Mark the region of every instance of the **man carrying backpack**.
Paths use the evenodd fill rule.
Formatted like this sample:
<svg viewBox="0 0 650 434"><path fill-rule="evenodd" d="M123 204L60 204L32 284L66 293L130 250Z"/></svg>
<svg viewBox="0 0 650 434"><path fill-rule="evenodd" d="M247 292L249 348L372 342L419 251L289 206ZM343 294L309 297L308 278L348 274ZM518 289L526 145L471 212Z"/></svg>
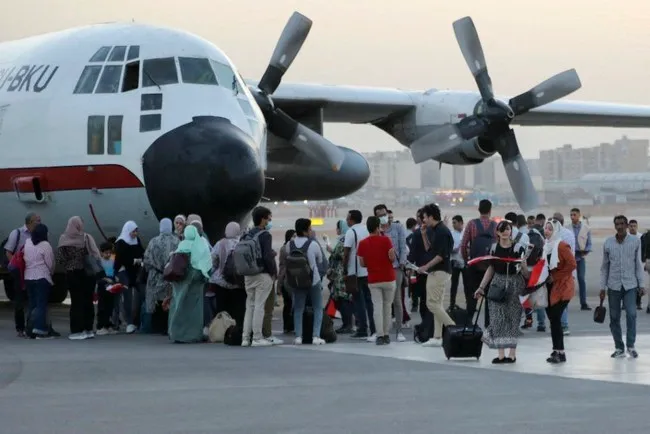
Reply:
<svg viewBox="0 0 650 434"><path fill-rule="evenodd" d="M326 343L320 336L323 317L323 306L321 276L319 272L319 265L323 259L322 249L314 239L311 227L311 219L300 218L295 221L296 238L287 243L287 255L285 261L285 278L284 285L293 292L293 300L295 337L294 344L300 346L303 342L303 319L308 297L311 301L313 312L312 345L321 345Z"/></svg>
<svg viewBox="0 0 650 434"><path fill-rule="evenodd" d="M478 209L479 213L479 218L471 220L467 223L460 246L460 251L465 263L474 258L488 255L492 245L496 240L496 228L497 224L491 218L492 202L486 199L482 199L479 203ZM468 267L466 273L467 281L464 285L466 296L469 293L473 294L478 288L484 276L486 270L478 265L473 267ZM476 309L476 299L473 297L466 297L469 301L467 308L468 317L472 317ZM489 315L487 305L487 298L485 298L485 327L489 326Z"/></svg>
<svg viewBox="0 0 650 434"><path fill-rule="evenodd" d="M237 274L244 276L247 297L242 338L242 346L269 346L274 344L263 337L262 330L265 303L273 287L273 282L277 275L277 267L275 259L275 253L272 249L272 236L269 231L272 225L272 212L267 208L258 205L252 212L254 228L244 235L236 246L233 254L233 258ZM253 332L252 343L249 337Z"/></svg>

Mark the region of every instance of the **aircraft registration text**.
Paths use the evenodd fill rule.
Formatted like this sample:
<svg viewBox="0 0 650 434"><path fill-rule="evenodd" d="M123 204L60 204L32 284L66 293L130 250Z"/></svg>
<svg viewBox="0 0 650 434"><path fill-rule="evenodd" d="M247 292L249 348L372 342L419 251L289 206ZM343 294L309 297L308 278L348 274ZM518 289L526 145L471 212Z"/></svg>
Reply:
<svg viewBox="0 0 650 434"><path fill-rule="evenodd" d="M4 90L7 92L41 92L47 88L60 66L50 65L23 65L21 66L14 66L0 67L0 91Z"/></svg>

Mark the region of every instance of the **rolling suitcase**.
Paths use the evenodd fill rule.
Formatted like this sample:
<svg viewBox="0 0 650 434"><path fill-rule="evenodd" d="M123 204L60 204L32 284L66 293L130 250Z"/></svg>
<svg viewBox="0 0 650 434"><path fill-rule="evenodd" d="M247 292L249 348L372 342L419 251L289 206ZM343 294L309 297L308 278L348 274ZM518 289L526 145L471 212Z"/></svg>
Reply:
<svg viewBox="0 0 650 434"><path fill-rule="evenodd" d="M456 358L469 358L474 357L478 360L481 357L483 342L482 343L483 331L478 325L478 321L483 303L483 299L481 299L473 326L467 322L463 325L448 326L444 327L443 334L443 350L448 360L453 357ZM468 318L470 322L472 318Z"/></svg>

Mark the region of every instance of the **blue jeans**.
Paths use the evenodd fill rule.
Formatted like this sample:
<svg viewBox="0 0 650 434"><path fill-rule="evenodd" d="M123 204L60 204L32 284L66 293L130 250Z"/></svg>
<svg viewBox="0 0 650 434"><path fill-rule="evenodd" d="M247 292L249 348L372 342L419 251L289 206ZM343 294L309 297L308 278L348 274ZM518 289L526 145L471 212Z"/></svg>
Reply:
<svg viewBox="0 0 650 434"><path fill-rule="evenodd" d="M626 314L626 345L628 349L634 348L636 337L636 316L637 318L636 302L637 288L626 290L622 289L617 291L608 289L608 301L610 313L610 328L614 341L616 349L625 350L622 338L622 333L620 321L621 319L621 301L624 305Z"/></svg>
<svg viewBox="0 0 650 434"><path fill-rule="evenodd" d="M309 289L310 290L293 290L293 312L295 333L296 337L303 337L303 316L305 309L308 295L312 303L313 315L314 315L312 337L320 337L323 313L322 287L320 282Z"/></svg>
<svg viewBox="0 0 650 434"><path fill-rule="evenodd" d="M25 281L29 299L30 318L33 325L33 330L26 330L29 332L44 335L48 333L49 329L47 322L47 308L49 297L52 287L49 281L43 278L43 279Z"/></svg>
<svg viewBox="0 0 650 434"><path fill-rule="evenodd" d="M540 308L535 310L537 319L537 326L540 327L545 327L546 315L546 313L545 308Z"/></svg>
<svg viewBox="0 0 650 434"><path fill-rule="evenodd" d="M585 306L587 304L586 295L586 280L585 282L586 267L585 258L579 258L581 259L576 258L577 264L577 277L579 289L579 294L580 302L581 306Z"/></svg>
<svg viewBox="0 0 650 434"><path fill-rule="evenodd" d="M563 328L567 328L569 327L568 320L568 306L567 306L562 313L561 320L561 324Z"/></svg>
<svg viewBox="0 0 650 434"><path fill-rule="evenodd" d="M374 334L376 331L374 320L374 312L373 305L368 284L368 277L357 278L357 284L358 290L354 297L355 316L357 321L358 328L357 333L368 333L368 321L370 325L370 334Z"/></svg>

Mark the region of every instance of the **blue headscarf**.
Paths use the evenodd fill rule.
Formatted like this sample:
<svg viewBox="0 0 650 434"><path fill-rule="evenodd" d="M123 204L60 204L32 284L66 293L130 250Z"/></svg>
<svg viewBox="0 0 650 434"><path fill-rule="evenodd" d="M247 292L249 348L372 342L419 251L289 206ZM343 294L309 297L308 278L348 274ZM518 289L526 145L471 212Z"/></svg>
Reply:
<svg viewBox="0 0 650 434"><path fill-rule="evenodd" d="M345 239L345 235L349 228L346 221L342 219L337 222L337 229L339 229L341 233L338 240L342 241Z"/></svg>
<svg viewBox="0 0 650 434"><path fill-rule="evenodd" d="M48 229L46 225L42 224L38 224L31 232L31 239L33 245L38 245L40 242L48 240Z"/></svg>
<svg viewBox="0 0 650 434"><path fill-rule="evenodd" d="M167 218L163 218L159 223L159 230L161 234L170 234L172 233L173 225L171 219Z"/></svg>

